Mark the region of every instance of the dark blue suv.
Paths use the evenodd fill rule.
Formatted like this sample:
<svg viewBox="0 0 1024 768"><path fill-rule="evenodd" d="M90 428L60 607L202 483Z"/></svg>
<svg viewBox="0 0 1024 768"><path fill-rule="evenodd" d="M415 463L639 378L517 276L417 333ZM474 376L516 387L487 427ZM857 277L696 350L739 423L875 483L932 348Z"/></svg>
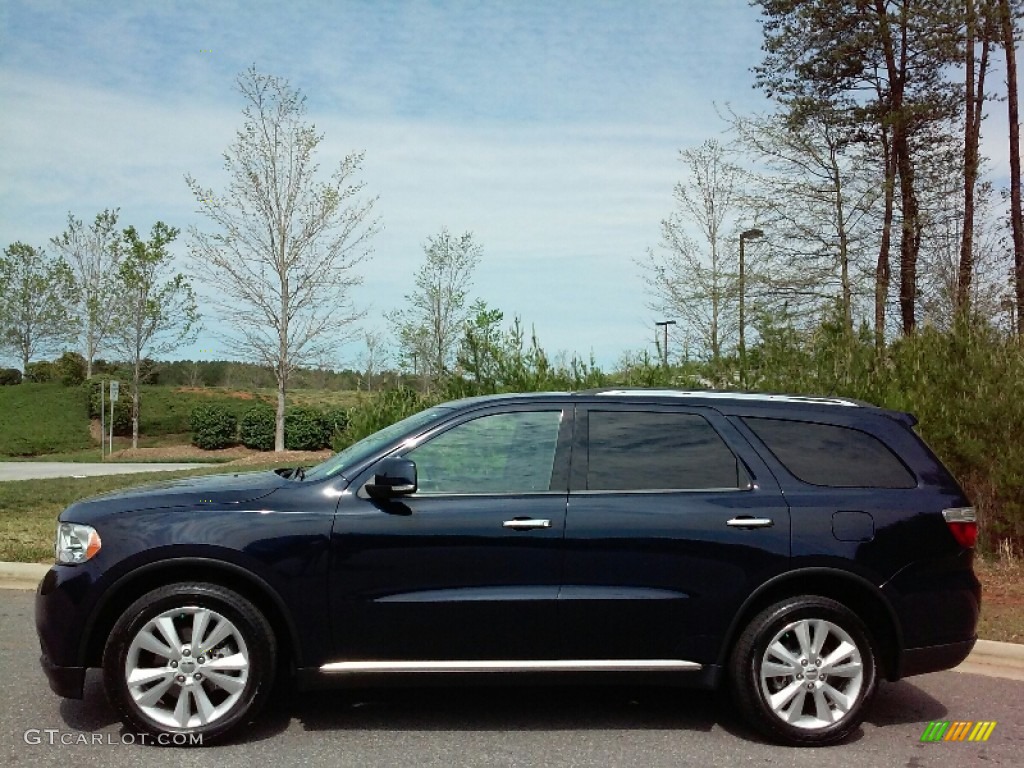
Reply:
<svg viewBox="0 0 1024 768"><path fill-rule="evenodd" d="M44 668L56 694L81 698L86 668L102 666L108 696L130 729L160 736L210 742L253 718L282 678L306 686L385 675L417 679L449 673L635 673L650 682L729 687L744 718L773 739L798 746L839 741L859 725L879 681L950 668L966 658L975 641L981 589L972 569L975 514L955 480L913 431L914 417L845 399L662 390L603 390L472 398L430 408L355 444L316 467L184 479L84 499L59 515L55 564L39 587L35 612Z"/></svg>

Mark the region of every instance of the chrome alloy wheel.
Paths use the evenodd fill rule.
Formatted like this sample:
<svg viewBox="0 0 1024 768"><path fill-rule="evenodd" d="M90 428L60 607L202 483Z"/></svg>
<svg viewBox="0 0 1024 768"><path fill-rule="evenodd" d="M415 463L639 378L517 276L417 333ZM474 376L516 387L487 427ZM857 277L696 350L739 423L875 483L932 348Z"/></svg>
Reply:
<svg viewBox="0 0 1024 768"><path fill-rule="evenodd" d="M187 606L165 611L147 622L132 639L125 660L124 673L128 691L141 712L154 723L174 729L186 729L212 724L228 714L241 698L249 677L250 665L249 652L243 635L232 622L216 611L197 606Z"/></svg>
<svg viewBox="0 0 1024 768"><path fill-rule="evenodd" d="M810 730L828 727L842 720L858 701L864 684L864 667L860 650L847 632L832 622L812 619L803 619L790 623L778 632L767 646L759 669L761 689L769 708L782 721L796 727Z"/></svg>

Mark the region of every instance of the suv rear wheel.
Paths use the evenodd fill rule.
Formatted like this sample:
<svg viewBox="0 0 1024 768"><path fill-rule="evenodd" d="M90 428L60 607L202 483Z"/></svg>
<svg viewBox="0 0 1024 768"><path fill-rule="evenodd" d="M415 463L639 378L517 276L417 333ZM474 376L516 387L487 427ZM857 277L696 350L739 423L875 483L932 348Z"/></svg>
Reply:
<svg viewBox="0 0 1024 768"><path fill-rule="evenodd" d="M276 648L273 632L267 620L250 601L230 589L208 583L182 583L160 588L140 597L119 617L108 639L102 659L107 696L124 721L139 731L158 736L161 744L182 744L187 736L201 736L204 745L256 715L266 698L274 678Z"/></svg>
<svg viewBox="0 0 1024 768"><path fill-rule="evenodd" d="M837 601L817 596L797 596L775 604L758 614L743 631L733 651L730 664L730 682L734 698L743 716L757 729L775 741L795 746L815 746L835 743L850 734L863 720L865 708L876 690L876 657L868 630L854 614Z"/></svg>

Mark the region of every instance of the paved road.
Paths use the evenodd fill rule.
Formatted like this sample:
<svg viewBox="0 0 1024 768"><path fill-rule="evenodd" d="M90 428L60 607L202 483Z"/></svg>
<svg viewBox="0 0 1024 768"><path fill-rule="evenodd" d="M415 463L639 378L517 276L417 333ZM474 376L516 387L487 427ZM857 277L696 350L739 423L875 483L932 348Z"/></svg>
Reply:
<svg viewBox="0 0 1024 768"><path fill-rule="evenodd" d="M204 463L87 463L65 462L0 462L0 481L70 477L81 477L178 470L209 466Z"/></svg>
<svg viewBox="0 0 1024 768"><path fill-rule="evenodd" d="M98 676L90 676L84 701L61 700L50 693L37 663L38 649L32 624L32 594L0 588L0 679L4 683L0 716L0 764L11 766L174 766L187 765L248 768L254 766L440 766L633 766L654 767L767 765L868 767L915 766L1019 765L1024 743L1024 682L949 672L883 686L864 726L845 744L825 750L794 750L763 743L737 722L729 707L711 693L616 687L564 688L448 688L307 694L277 705L235 742L185 755L182 749L123 744L132 738L116 720L103 695ZM928 720L998 720L990 742L921 744L919 738ZM78 743L51 745L44 729L58 729L52 739Z"/></svg>

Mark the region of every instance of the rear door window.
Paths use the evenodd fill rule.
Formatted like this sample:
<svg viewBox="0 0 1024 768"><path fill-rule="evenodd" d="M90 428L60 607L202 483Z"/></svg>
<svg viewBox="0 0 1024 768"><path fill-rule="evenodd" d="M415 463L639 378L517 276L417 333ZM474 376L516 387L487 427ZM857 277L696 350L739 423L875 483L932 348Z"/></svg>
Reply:
<svg viewBox="0 0 1024 768"><path fill-rule="evenodd" d="M779 419L744 417L743 421L758 437L793 476L806 483L825 487L913 488L918 484L913 475L894 453L880 440L860 430L834 425Z"/></svg>
<svg viewBox="0 0 1024 768"><path fill-rule="evenodd" d="M708 421L700 415L662 411L590 410L588 416L588 449L587 490L680 490L748 487L748 478L739 461Z"/></svg>

